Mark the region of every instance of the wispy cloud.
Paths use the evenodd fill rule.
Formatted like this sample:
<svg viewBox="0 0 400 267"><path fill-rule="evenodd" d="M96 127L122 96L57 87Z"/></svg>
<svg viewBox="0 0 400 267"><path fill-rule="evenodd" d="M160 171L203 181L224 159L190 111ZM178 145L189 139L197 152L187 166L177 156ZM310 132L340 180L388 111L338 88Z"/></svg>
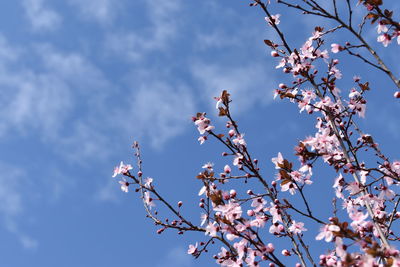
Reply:
<svg viewBox="0 0 400 267"><path fill-rule="evenodd" d="M22 0L22 4L25 10L26 15L31 24L34 31L49 31L57 29L60 25L62 21L61 16L56 11L45 6L45 0Z"/></svg>
<svg viewBox="0 0 400 267"><path fill-rule="evenodd" d="M273 89L275 85L274 76L270 75L262 64L251 64L236 66L229 65L228 67L221 63L209 64L202 62L197 62L199 63L193 64L192 71L193 76L201 83L201 90L206 93L201 93L209 99L214 96L218 96L224 90L228 90L231 94L235 104L235 108L232 110L237 110L243 112L255 105L265 105L271 102L272 100Z"/></svg>
<svg viewBox="0 0 400 267"><path fill-rule="evenodd" d="M156 50L163 50L167 48L171 40L173 40L178 34L179 17L177 17L182 0L176 0L166 1L160 0L156 0L154 1L146 1L147 13L148 14L149 26L144 29L138 29L134 31L119 30L113 33L109 33L106 38L105 45L107 51L117 54L122 58L132 61L136 61L140 59L149 52Z"/></svg>
<svg viewBox="0 0 400 267"><path fill-rule="evenodd" d="M68 0L69 3L79 9L79 12L83 19L89 20L93 20L101 24L106 25L111 23L117 15L119 10L123 7L124 0L94 0Z"/></svg>
<svg viewBox="0 0 400 267"><path fill-rule="evenodd" d="M6 229L10 232L17 236L23 247L29 249L33 249L38 246L38 242L23 232L18 225L17 221L24 209L24 201L26 201L26 192L22 189L29 183L24 172L18 168L0 162L0 217L2 220Z"/></svg>
<svg viewBox="0 0 400 267"><path fill-rule="evenodd" d="M191 92L187 87L181 84L175 84L170 81L156 80L158 81L150 81L138 84L129 97L130 101L128 109L124 108L120 111L119 122L126 131L136 138L145 138L150 141L154 148L161 148L166 142L182 133L190 122L191 115L195 113L195 102Z"/></svg>
<svg viewBox="0 0 400 267"><path fill-rule="evenodd" d="M170 249L166 255L160 261L157 266L158 267L188 267L192 266L192 262L193 260L191 256L187 254L187 250L181 247L175 247L171 249Z"/></svg>

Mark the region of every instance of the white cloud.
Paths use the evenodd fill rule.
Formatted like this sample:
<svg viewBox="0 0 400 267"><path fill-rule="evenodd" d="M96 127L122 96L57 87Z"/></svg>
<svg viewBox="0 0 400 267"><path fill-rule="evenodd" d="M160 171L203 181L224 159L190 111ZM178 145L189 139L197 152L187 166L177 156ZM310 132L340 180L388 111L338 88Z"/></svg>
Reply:
<svg viewBox="0 0 400 267"><path fill-rule="evenodd" d="M95 156L100 157L105 156L105 150L101 148L106 142L106 138L99 127L103 118L100 114L107 111L107 107L103 106L106 96L111 94L113 88L100 71L81 55L77 53L62 53L47 45L37 46L33 51L20 49L16 50L0 35L0 51L9 51L4 55L0 53L0 85L2 89L0 93L0 134L4 135L9 133L28 134L33 130L38 131L44 143L50 144L63 149L56 149L63 155L78 161L83 157ZM37 70L13 65L19 60L28 54L37 61Z"/></svg>
<svg viewBox="0 0 400 267"><path fill-rule="evenodd" d="M0 116L1 120L0 127L3 133L10 127L24 132L31 127L42 130L46 133L54 133L61 124L60 123L66 115L65 111L69 109L71 105L70 94L68 88L63 81L56 77L48 74L37 74L27 70L22 70L18 72L6 69L0 65L0 85L2 88L2 95L7 96L2 104L0 110Z"/></svg>
<svg viewBox="0 0 400 267"><path fill-rule="evenodd" d="M167 254L163 257L157 265L157 267L188 267L192 266L192 260L193 262L192 256L188 255L186 250L184 248L180 247L175 247L171 249L170 249Z"/></svg>
<svg viewBox="0 0 400 267"><path fill-rule="evenodd" d="M180 10L181 0L173 0L169 1L157 0L152 1L146 1L148 14L149 26L142 31L127 31L121 30L107 35L105 43L106 49L107 50L116 54L125 59L136 61L142 58L147 53L156 50L162 50L166 49L171 41L177 36L178 32L179 17L177 17Z"/></svg>
<svg viewBox="0 0 400 267"><path fill-rule="evenodd" d="M55 30L61 24L62 20L61 16L57 12L52 9L48 8L44 5L45 0L23 0L22 4L25 10L26 15L30 22L33 30L38 31L48 31Z"/></svg>
<svg viewBox="0 0 400 267"><path fill-rule="evenodd" d="M4 164L0 162L0 168L1 172L0 179L0 213L5 216L10 217L18 215L22 210L22 196L20 188L22 186L22 182L23 172L20 170Z"/></svg>
<svg viewBox="0 0 400 267"><path fill-rule="evenodd" d="M190 123L190 119L195 111L195 103L190 90L186 87L182 85L173 85L173 82L157 80L144 83L135 88L130 97L129 111L123 108L119 116L119 120L123 127L136 138L147 138L151 143L154 148L159 148L172 138L182 133Z"/></svg>
<svg viewBox="0 0 400 267"><path fill-rule="evenodd" d="M96 21L101 24L105 25L111 23L114 19L118 13L118 12L122 7L122 3L126 0L69 0L70 4L78 8L81 15L84 19L92 20Z"/></svg>
<svg viewBox="0 0 400 267"><path fill-rule="evenodd" d="M226 90L230 93L233 100L233 112L238 111L243 112L257 104L266 105L272 101L273 88L276 86L274 78L266 69L263 65L257 63L238 66L234 66L227 64L207 64L201 62L193 64L192 71L193 76L201 83L201 90L206 92L201 94L206 96L208 101L215 96L219 96L222 91Z"/></svg>
<svg viewBox="0 0 400 267"><path fill-rule="evenodd" d="M0 215L7 230L17 236L23 247L27 249L35 249L38 245L38 241L23 233L17 223L17 220L24 210L24 203L28 194L26 192L25 188L31 184L26 177L25 173L21 169L0 162Z"/></svg>

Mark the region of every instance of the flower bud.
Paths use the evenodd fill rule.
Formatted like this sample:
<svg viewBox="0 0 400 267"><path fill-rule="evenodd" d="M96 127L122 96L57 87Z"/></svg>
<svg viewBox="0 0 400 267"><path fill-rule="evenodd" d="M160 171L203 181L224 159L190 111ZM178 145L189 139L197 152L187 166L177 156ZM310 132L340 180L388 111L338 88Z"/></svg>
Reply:
<svg viewBox="0 0 400 267"><path fill-rule="evenodd" d="M270 253L274 252L275 249L273 244L272 243L268 243L266 247L268 253Z"/></svg>
<svg viewBox="0 0 400 267"><path fill-rule="evenodd" d="M231 172L231 169L229 165L225 165L224 170L225 173L228 174Z"/></svg>
<svg viewBox="0 0 400 267"><path fill-rule="evenodd" d="M247 210L247 215L250 216L250 217L255 215L255 214L254 210Z"/></svg>
<svg viewBox="0 0 400 267"><path fill-rule="evenodd" d="M271 56L274 57L279 57L279 53L276 51L271 51Z"/></svg>
<svg viewBox="0 0 400 267"><path fill-rule="evenodd" d="M396 91L394 94L395 99L396 98L400 98L400 91Z"/></svg>

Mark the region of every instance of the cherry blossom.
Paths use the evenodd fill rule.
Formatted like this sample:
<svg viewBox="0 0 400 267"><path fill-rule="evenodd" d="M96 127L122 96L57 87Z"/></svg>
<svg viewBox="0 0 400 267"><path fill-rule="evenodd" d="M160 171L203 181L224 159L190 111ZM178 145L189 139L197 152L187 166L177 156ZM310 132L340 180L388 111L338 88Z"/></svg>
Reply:
<svg viewBox="0 0 400 267"><path fill-rule="evenodd" d="M304 227L304 223L302 222L297 222L294 220L293 219L292 224L289 228L289 232L290 231L295 234L299 234L303 232L303 231L307 231L306 227L305 229Z"/></svg>
<svg viewBox="0 0 400 267"><path fill-rule="evenodd" d="M115 177L120 174L127 174L130 169L131 171L132 167L132 166L128 164L129 165L126 165L121 161L119 166L118 166L114 168L114 172L112 177Z"/></svg>
<svg viewBox="0 0 400 267"><path fill-rule="evenodd" d="M281 15L279 14L275 14L277 15L271 15L270 19L269 17L265 17L265 19L271 26L273 23L277 25L281 22L280 21L279 19Z"/></svg>
<svg viewBox="0 0 400 267"><path fill-rule="evenodd" d="M127 180L123 177L122 176L122 181L119 181L119 182L121 186L121 190L126 193L128 193L128 190L129 182L127 182Z"/></svg>
<svg viewBox="0 0 400 267"><path fill-rule="evenodd" d="M198 242L197 244L197 241L195 245L189 245L189 248L187 252L189 254L196 254L197 252Z"/></svg>
<svg viewBox="0 0 400 267"><path fill-rule="evenodd" d="M326 242L330 242L332 241L334 236L333 233L334 232L339 232L340 230L340 228L336 225L329 224L331 225L326 225L321 228L320 233L316 236L316 240L320 240L325 239Z"/></svg>

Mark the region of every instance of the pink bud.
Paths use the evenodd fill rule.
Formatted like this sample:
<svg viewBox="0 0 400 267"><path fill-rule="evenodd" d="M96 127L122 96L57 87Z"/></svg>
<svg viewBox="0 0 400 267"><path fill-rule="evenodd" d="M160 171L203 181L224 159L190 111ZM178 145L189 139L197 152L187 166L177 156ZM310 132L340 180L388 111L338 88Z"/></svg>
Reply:
<svg viewBox="0 0 400 267"><path fill-rule="evenodd" d="M231 171L231 169L229 165L225 165L224 170L225 173L229 174Z"/></svg>
<svg viewBox="0 0 400 267"><path fill-rule="evenodd" d="M395 99L396 98L400 98L400 91L396 91L394 94Z"/></svg>
<svg viewBox="0 0 400 267"><path fill-rule="evenodd" d="M232 189L231 191L230 189L230 196L231 198L235 198L237 193L236 192L236 191Z"/></svg>
<svg viewBox="0 0 400 267"><path fill-rule="evenodd" d="M253 195L253 194L252 190L248 190L247 193L249 195Z"/></svg>
<svg viewBox="0 0 400 267"><path fill-rule="evenodd" d="M279 53L276 51L271 51L271 56L274 57L279 57Z"/></svg>
<svg viewBox="0 0 400 267"><path fill-rule="evenodd" d="M291 255L290 251L286 250L288 249L283 249L285 250L282 250L282 255L285 256L290 256Z"/></svg>
<svg viewBox="0 0 400 267"><path fill-rule="evenodd" d="M231 129L228 134L229 134L230 137L233 137L235 135L235 131L232 129Z"/></svg>
<svg viewBox="0 0 400 267"><path fill-rule="evenodd" d="M181 207L183 204L183 202L181 201L178 202L178 207Z"/></svg>
<svg viewBox="0 0 400 267"><path fill-rule="evenodd" d="M279 88L284 89L288 87L284 84L282 83L281 83L279 84Z"/></svg>
<svg viewBox="0 0 400 267"><path fill-rule="evenodd" d="M275 249L273 244L272 243L268 243L266 247L268 253L270 253L274 252Z"/></svg>
<svg viewBox="0 0 400 267"><path fill-rule="evenodd" d="M142 177L143 174L140 170L137 175L139 176L137 177Z"/></svg>

